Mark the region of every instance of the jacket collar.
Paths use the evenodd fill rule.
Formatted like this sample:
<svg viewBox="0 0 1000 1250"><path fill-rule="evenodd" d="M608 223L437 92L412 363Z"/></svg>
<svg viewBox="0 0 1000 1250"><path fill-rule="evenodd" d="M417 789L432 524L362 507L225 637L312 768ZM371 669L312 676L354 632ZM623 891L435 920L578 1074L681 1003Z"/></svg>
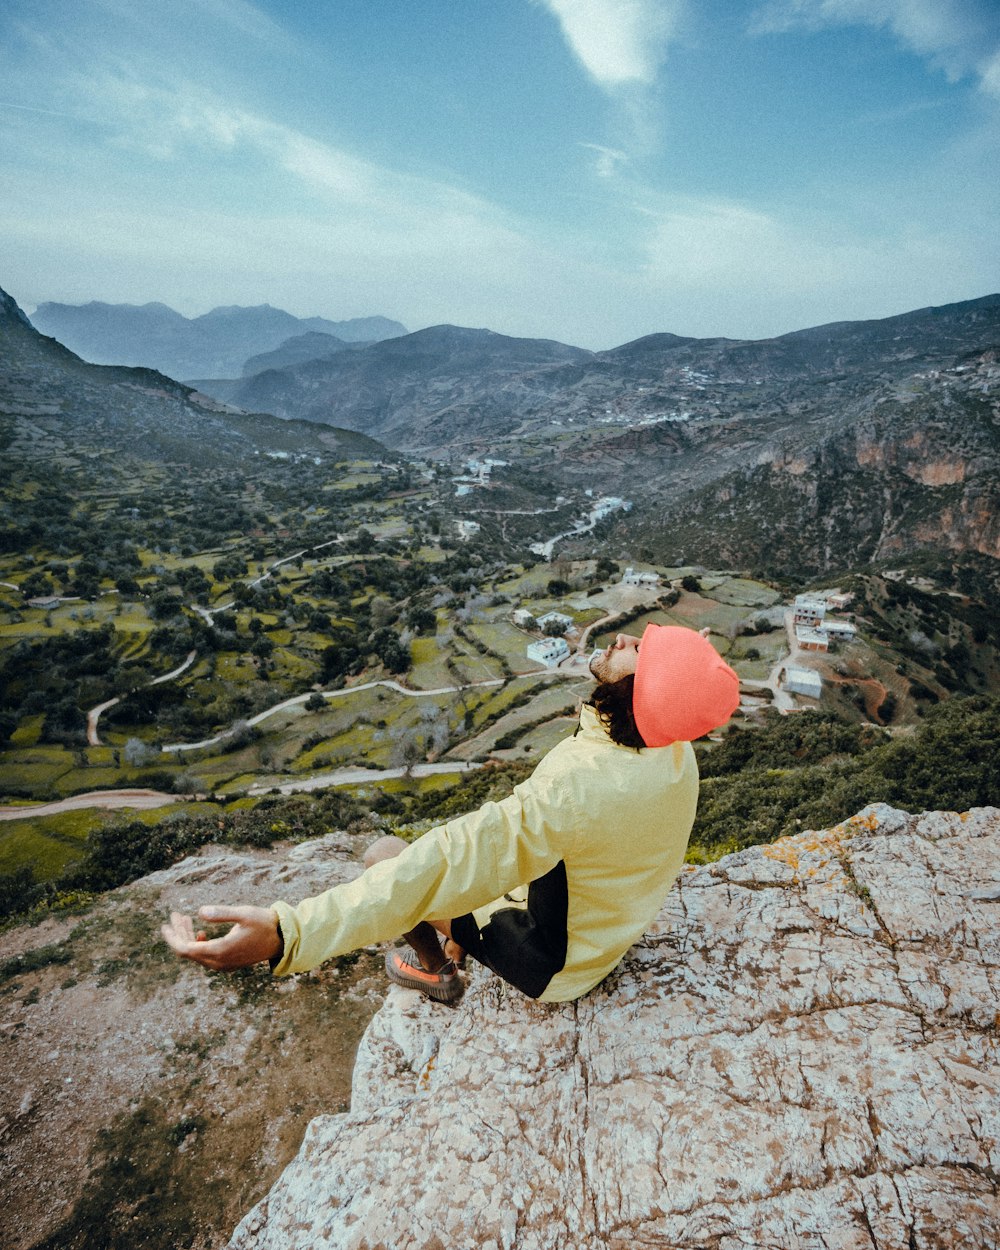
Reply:
<svg viewBox="0 0 1000 1250"><path fill-rule="evenodd" d="M596 709L588 704L584 703L581 708L579 724L576 736L606 743L614 743L598 715Z"/></svg>

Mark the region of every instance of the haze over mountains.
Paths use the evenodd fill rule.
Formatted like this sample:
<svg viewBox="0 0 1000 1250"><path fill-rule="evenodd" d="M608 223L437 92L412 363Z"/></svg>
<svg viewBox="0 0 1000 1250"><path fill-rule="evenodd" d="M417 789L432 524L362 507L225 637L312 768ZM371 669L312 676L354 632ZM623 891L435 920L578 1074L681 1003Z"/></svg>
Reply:
<svg viewBox="0 0 1000 1250"><path fill-rule="evenodd" d="M53 336L89 363L152 367L175 378L238 376L249 357L279 348L286 340L310 332L332 336L344 343L369 342L407 333L404 325L380 316L333 322L321 317L299 318L266 304L251 309L237 306L219 307L191 320L160 302L134 305L93 302L79 306L57 303L42 303L31 317L33 325L44 334Z"/></svg>

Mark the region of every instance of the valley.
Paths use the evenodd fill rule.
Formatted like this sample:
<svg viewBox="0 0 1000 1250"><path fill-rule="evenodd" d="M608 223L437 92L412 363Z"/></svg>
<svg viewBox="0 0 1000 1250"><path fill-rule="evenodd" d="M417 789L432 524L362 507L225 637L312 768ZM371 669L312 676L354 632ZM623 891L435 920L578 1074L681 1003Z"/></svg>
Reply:
<svg viewBox="0 0 1000 1250"><path fill-rule="evenodd" d="M744 681L738 725L817 706L848 720L909 733L938 701L998 689L1000 642L996 620L998 415L995 297L875 322L818 328L760 344L655 335L604 353L444 326L295 362L296 354L330 350L318 328L289 341L290 365L274 355L249 358L240 399L266 378L272 412L247 412L145 369L89 365L38 333L5 296L0 418L4 439L6 532L0 559L0 745L5 807L39 807L4 822L0 870L25 883L31 898L74 866L111 817L100 807L47 809L84 792L143 790L162 795L173 820L252 808L265 797L308 795L339 785L398 824L474 770L529 766L573 727L574 710L591 687L586 657L620 628L640 633L647 620L704 627ZM834 587L851 594L855 637L820 655L800 655L788 616L796 593ZM822 677L820 698L790 692L787 670L805 667ZM302 409L291 398L306 385L333 407ZM362 393L388 417L360 422ZM565 647L547 664L537 646L549 637Z"/></svg>

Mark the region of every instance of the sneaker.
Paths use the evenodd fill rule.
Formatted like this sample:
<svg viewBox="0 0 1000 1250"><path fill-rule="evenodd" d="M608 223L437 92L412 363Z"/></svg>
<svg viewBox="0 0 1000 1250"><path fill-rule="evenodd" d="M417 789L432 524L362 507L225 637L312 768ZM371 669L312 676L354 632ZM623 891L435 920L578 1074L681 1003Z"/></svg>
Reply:
<svg viewBox="0 0 1000 1250"><path fill-rule="evenodd" d="M385 958L386 973L392 982L403 987L416 990L437 1001L445 1003L455 1002L463 995L464 987L454 962L450 960L437 972L430 972L423 968L416 953L406 948L389 951Z"/></svg>

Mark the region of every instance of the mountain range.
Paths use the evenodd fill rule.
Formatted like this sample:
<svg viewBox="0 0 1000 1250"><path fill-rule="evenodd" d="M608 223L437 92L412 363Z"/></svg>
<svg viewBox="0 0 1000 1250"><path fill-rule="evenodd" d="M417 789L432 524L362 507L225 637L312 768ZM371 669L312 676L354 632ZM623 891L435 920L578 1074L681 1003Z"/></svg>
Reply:
<svg viewBox="0 0 1000 1250"><path fill-rule="evenodd" d="M366 345L344 346L313 330L283 351L323 355L200 387L216 401L149 371L96 370L37 334L32 350L45 357L41 372L6 374L7 421L20 410L19 445L30 450L39 418L32 405L55 404L49 426L65 433L70 415L88 412L88 439L106 427L106 441L147 455L167 441L174 457L220 447L249 421L255 439L278 440L282 420L295 423L288 440L315 447L329 424L374 440L405 454L450 458L488 455L510 462L481 489L454 506L471 519L504 514L501 532L527 540L532 518L558 495L618 494L634 503L630 513L602 523L598 537L668 563L702 562L799 576L930 551L947 560L962 555L985 559L1000 582L1000 294L870 321L834 323L755 342L657 333L607 351L593 352L564 344L445 325ZM7 333L33 334L20 311L7 317ZM82 404L80 387L98 385L98 373L106 390ZM16 388L29 385L27 406L17 410ZM150 421L154 396L164 411Z"/></svg>
<svg viewBox="0 0 1000 1250"><path fill-rule="evenodd" d="M607 351L591 352L551 341L510 338L487 331L445 326L218 385L213 392L238 406L359 429L408 454L500 456L519 466L517 507L525 506L525 486L542 502L556 491L584 487L627 496L636 506L617 528L669 563L685 558L799 573L934 548L1000 558L1000 294L870 321L832 323L765 340L747 341L654 334ZM495 475L488 506L504 507L503 475Z"/></svg>
<svg viewBox="0 0 1000 1250"><path fill-rule="evenodd" d="M238 376L248 358L281 347L288 339L312 332L332 336L343 343L371 342L407 333L401 323L379 316L332 322L321 317L300 318L266 304L257 307L221 306L190 320L166 305L155 302L139 305L92 302L80 306L57 303L42 303L31 316L32 323L41 333L52 336L90 363L150 367L177 379Z"/></svg>
<svg viewBox="0 0 1000 1250"><path fill-rule="evenodd" d="M60 343L39 333L10 295L0 290L0 448L7 474L16 467L38 478L49 466L73 469L85 464L96 467L109 485L138 466L151 464L202 467L213 464L246 466L254 456L295 455L349 458L351 454L381 456L385 449L365 436L299 421L287 422L266 414L250 414L233 410L154 370L89 364Z"/></svg>

